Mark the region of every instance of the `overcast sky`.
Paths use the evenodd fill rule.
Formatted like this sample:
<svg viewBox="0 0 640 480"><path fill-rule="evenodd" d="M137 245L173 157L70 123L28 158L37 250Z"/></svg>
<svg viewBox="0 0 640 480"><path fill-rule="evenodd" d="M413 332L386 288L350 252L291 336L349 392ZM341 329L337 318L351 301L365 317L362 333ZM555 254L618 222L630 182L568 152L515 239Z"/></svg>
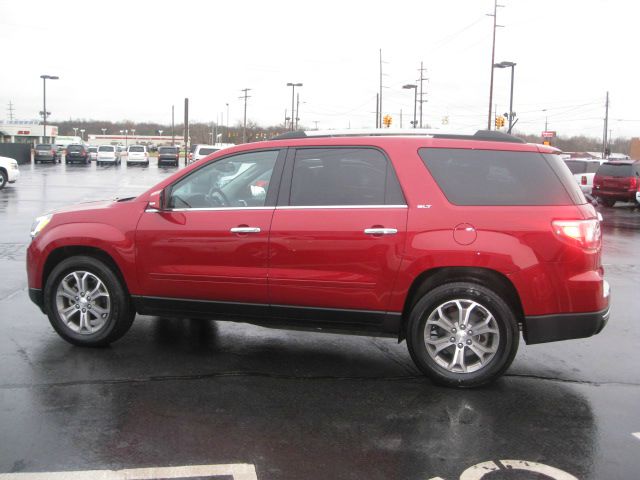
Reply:
<svg viewBox="0 0 640 480"><path fill-rule="evenodd" d="M424 122L438 128L469 129L486 126L491 56L492 0L406 1L195 1L165 2L113 0L98 2L0 0L0 41L2 57L0 72L0 118L6 118L10 100L19 119L34 119L42 108L42 74L59 75L60 80L47 83L48 110L52 112L52 121L73 118L171 122L171 104L176 107L176 123L182 120L184 96L190 98L191 121L215 121L229 104L231 125L242 119L241 88L251 88L247 116L265 126L283 122L285 109L291 109L291 89L286 82L300 82L300 123L312 128L317 120L319 128L374 127L379 47L384 61L383 113L390 113L397 128L402 108L406 128L413 110L413 94L401 86L416 81L421 60L426 68ZM640 135L638 2L627 0L501 0L496 47L496 61L516 61L514 110L518 114L520 131L539 134L548 115L549 128L561 134L602 135L606 90L611 91L610 124L614 137ZM510 70L495 71L494 101L500 114L508 111ZM449 126L442 126L442 117L449 117Z"/></svg>

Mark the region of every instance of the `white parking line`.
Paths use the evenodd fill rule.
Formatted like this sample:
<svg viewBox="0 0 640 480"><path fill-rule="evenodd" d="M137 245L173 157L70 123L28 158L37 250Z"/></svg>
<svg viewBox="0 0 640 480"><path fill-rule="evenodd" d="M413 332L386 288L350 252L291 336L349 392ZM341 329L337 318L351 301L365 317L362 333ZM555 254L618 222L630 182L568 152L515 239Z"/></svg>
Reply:
<svg viewBox="0 0 640 480"><path fill-rule="evenodd" d="M224 464L222 465L194 465L171 467L145 468L116 470L99 470L64 472L13 473L0 474L0 480L143 480L179 478L186 478L209 476L232 476L234 480L258 480L254 465L248 464Z"/></svg>

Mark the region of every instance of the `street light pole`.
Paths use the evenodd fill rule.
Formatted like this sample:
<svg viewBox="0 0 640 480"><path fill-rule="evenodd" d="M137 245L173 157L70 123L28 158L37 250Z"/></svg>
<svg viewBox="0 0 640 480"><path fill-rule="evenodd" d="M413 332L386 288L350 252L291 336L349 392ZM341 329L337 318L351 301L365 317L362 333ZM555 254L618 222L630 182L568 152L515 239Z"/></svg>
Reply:
<svg viewBox="0 0 640 480"><path fill-rule="evenodd" d="M46 79L55 80L59 79L59 76L43 75L39 77L43 79L43 143L47 142L46 141L46 132L47 120L46 99Z"/></svg>
<svg viewBox="0 0 640 480"><path fill-rule="evenodd" d="M226 103L226 123L225 127L226 137L227 143L230 143L229 126L229 103Z"/></svg>
<svg viewBox="0 0 640 480"><path fill-rule="evenodd" d="M291 119L292 117L291 124L291 131L294 131L294 123L296 116L295 111L296 113L295 106L295 87L301 87L304 85L301 83L293 83L289 82L291 83L287 83L287 86L291 86L292 88L292 102L291 113L292 111Z"/></svg>
<svg viewBox="0 0 640 480"><path fill-rule="evenodd" d="M417 122L416 112L417 96L417 85L415 84L407 84L402 87L404 89L414 89L414 101L413 118L413 122L411 122L413 126L413 128L416 128Z"/></svg>
<svg viewBox="0 0 640 480"><path fill-rule="evenodd" d="M508 133L511 133L512 129L514 125L513 118L514 118L513 105L514 80L514 68L516 65L516 63L507 61L505 61L498 63L494 64L494 68L511 68L511 78L510 95L509 118L509 122Z"/></svg>
<svg viewBox="0 0 640 480"><path fill-rule="evenodd" d="M83 129L80 129L81 137L82 142L84 142L84 132L87 130Z"/></svg>

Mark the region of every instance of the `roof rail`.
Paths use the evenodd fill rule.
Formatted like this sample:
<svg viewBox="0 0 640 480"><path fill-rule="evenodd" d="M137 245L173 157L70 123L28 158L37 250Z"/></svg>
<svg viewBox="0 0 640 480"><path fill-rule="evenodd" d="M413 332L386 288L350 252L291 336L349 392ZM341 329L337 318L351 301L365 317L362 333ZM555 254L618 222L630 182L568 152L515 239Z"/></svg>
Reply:
<svg viewBox="0 0 640 480"><path fill-rule="evenodd" d="M346 130L334 130L292 131L272 137L271 140L281 140L311 138L342 137L385 136L423 136L433 138L460 139L461 140L478 140L499 142L520 143L526 143L525 141L515 136L501 132L486 130L479 130L474 133L463 133L449 132L431 129L350 129Z"/></svg>

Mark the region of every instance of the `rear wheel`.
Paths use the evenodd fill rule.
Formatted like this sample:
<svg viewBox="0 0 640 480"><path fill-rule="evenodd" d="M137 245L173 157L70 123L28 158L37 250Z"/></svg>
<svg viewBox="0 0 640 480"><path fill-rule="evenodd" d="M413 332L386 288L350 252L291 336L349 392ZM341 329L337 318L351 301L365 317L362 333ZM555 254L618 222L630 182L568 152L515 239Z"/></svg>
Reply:
<svg viewBox="0 0 640 480"><path fill-rule="evenodd" d="M490 289L475 283L457 282L440 286L426 293L412 309L407 327L407 342L410 354L417 367L437 384L456 387L476 387L492 382L502 374L512 363L518 348L519 332L516 318L512 310L502 298Z"/></svg>
<svg viewBox="0 0 640 480"><path fill-rule="evenodd" d="M7 175L4 170L0 170L0 190L4 188L6 186L7 182Z"/></svg>
<svg viewBox="0 0 640 480"><path fill-rule="evenodd" d="M58 334L67 341L75 345L95 347L107 345L117 340L128 331L135 317L135 312L131 304L129 296L118 277L110 267L98 259L87 256L75 256L66 259L56 266L47 279L44 292L45 308L51 324Z"/></svg>

